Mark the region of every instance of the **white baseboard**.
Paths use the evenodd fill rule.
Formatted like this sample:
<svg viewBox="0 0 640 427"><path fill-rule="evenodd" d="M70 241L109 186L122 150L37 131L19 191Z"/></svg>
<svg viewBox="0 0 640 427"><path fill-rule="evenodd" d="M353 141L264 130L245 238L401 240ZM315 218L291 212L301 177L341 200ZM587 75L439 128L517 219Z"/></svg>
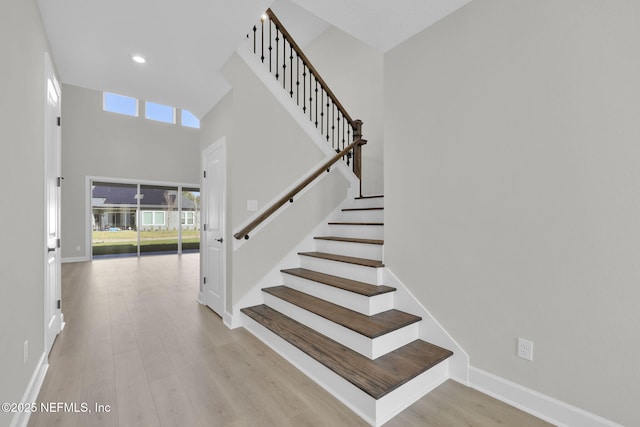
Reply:
<svg viewBox="0 0 640 427"><path fill-rule="evenodd" d="M621 425L551 397L525 387L472 366L469 369L469 386L519 409L546 421L561 427L622 427Z"/></svg>
<svg viewBox="0 0 640 427"><path fill-rule="evenodd" d="M232 329L236 329L239 325L236 324L234 318L233 314L228 311L225 311L222 317L223 321L223 324L228 327L227 328Z"/></svg>
<svg viewBox="0 0 640 427"><path fill-rule="evenodd" d="M35 403L39 393L49 366L47 355L43 352L25 391L20 403L27 404ZM26 427L28 423L31 413L29 412L17 412L14 417L9 427Z"/></svg>

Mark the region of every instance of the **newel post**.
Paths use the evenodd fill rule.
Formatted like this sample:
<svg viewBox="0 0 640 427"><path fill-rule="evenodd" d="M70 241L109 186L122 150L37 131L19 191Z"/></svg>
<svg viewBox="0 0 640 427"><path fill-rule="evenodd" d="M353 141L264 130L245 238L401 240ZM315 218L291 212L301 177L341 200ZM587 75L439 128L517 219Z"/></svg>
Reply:
<svg viewBox="0 0 640 427"><path fill-rule="evenodd" d="M361 143L354 147L353 170L354 174L356 175L360 182L360 187L359 192L362 197L362 145L366 144L367 141L362 139L362 128L363 122L358 119L353 122L353 135L354 141L361 140Z"/></svg>

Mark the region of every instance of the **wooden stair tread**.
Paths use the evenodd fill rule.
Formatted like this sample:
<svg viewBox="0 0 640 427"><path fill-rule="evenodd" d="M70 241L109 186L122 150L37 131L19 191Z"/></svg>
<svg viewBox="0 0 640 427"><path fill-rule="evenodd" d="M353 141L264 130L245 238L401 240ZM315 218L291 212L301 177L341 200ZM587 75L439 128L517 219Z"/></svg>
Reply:
<svg viewBox="0 0 640 427"><path fill-rule="evenodd" d="M375 399L379 399L452 355L450 351L420 340L415 341L386 354L374 360L368 358L336 342L265 305L260 305L240 310L261 325L277 335Z"/></svg>
<svg viewBox="0 0 640 427"><path fill-rule="evenodd" d="M393 309L370 316L365 315L285 286L278 286L263 289L263 291L308 311L342 326L367 337L373 339L420 321L421 317Z"/></svg>
<svg viewBox="0 0 640 427"><path fill-rule="evenodd" d="M371 195L369 196L361 196L355 197L356 200L363 199L381 198L385 197L383 196L385 195Z"/></svg>
<svg viewBox="0 0 640 427"><path fill-rule="evenodd" d="M369 244L378 245L383 245L385 241L377 239L370 239L350 238L346 237L326 236L321 236L317 237L314 237L314 239L319 240L324 240L344 242L355 243Z"/></svg>
<svg viewBox="0 0 640 427"><path fill-rule="evenodd" d="M342 255L332 254L321 252L301 252L297 255L305 256L334 261L375 268L384 267L383 261L369 259L346 256Z"/></svg>
<svg viewBox="0 0 640 427"><path fill-rule="evenodd" d="M363 211L380 210L384 210L384 208L382 207L370 207L366 208L346 208L342 209L343 212L354 211Z"/></svg>
<svg viewBox="0 0 640 427"><path fill-rule="evenodd" d="M397 288L381 285L374 285L345 278L318 272L302 268L289 269L281 270L282 273L288 274L305 279L317 282L329 286L337 288L364 296L371 297L395 291Z"/></svg>
<svg viewBox="0 0 640 427"><path fill-rule="evenodd" d="M332 225L343 225L362 226L383 226L384 224L385 223L377 222L330 222L327 224Z"/></svg>

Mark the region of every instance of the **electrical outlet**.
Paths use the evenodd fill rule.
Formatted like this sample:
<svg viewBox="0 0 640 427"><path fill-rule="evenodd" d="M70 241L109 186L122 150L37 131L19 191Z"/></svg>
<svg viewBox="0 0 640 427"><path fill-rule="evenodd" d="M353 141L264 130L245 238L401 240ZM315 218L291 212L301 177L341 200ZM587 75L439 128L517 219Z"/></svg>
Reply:
<svg viewBox="0 0 640 427"><path fill-rule="evenodd" d="M533 342L522 338L518 337L517 346L517 355L522 358L533 362Z"/></svg>
<svg viewBox="0 0 640 427"><path fill-rule="evenodd" d="M26 364L28 359L28 341L27 339L24 343L23 348L23 363Z"/></svg>

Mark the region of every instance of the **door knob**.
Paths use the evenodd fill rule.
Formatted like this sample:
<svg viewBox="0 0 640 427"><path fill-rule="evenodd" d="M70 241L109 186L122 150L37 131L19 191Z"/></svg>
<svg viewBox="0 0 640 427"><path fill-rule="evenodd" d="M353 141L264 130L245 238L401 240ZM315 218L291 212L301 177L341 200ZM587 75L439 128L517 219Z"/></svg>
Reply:
<svg viewBox="0 0 640 427"><path fill-rule="evenodd" d="M223 243L223 238L218 238L220 239L214 239L217 241L221 243Z"/></svg>

